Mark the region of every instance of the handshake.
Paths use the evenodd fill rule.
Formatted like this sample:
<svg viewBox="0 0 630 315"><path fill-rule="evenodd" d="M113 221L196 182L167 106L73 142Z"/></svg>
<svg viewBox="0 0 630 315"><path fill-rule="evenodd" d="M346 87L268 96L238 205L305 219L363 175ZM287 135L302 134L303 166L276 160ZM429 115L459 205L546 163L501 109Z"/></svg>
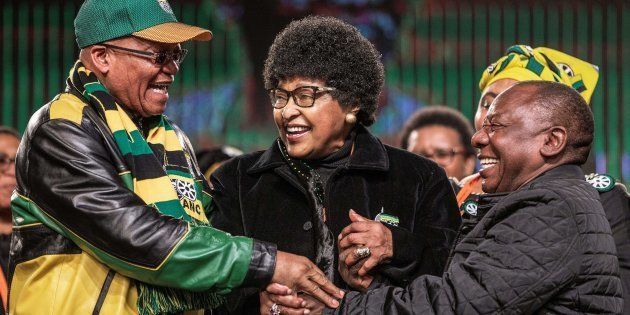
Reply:
<svg viewBox="0 0 630 315"><path fill-rule="evenodd" d="M265 291L260 293L260 298L261 302L260 313L277 315L282 314L310 314L313 309L322 310L324 306L335 308L339 306L337 299L343 298L344 292L331 283L322 271L311 261L304 257L284 252L278 251L276 262L276 267L272 279L272 283L267 287Z"/></svg>
<svg viewBox="0 0 630 315"><path fill-rule="evenodd" d="M336 308L340 305L337 299L343 298L344 292L335 286L316 265L304 257L284 252L278 251L275 270L271 283L260 295L260 313L265 315L294 314L321 314L324 307ZM338 269L344 281L353 288L364 292L372 282L373 277L367 273L377 265L385 262L393 256L392 233L381 223L364 218L350 210L350 218L352 223L342 230L338 238L340 255Z"/></svg>

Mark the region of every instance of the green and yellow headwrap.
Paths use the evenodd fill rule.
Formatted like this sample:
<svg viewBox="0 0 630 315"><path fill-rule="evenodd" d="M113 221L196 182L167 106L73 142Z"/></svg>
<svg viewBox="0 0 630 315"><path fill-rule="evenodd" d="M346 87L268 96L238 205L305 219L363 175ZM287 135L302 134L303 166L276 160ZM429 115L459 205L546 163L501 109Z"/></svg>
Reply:
<svg viewBox="0 0 630 315"><path fill-rule="evenodd" d="M598 81L599 71L598 67L574 57L553 49L542 47L533 49L526 45L517 45L510 47L507 51L507 55L502 57L494 63L491 64L483 74L479 84L481 92L489 85L498 80L507 78L519 81L538 80L557 82L562 83L575 89L580 93L588 104L590 100Z"/></svg>

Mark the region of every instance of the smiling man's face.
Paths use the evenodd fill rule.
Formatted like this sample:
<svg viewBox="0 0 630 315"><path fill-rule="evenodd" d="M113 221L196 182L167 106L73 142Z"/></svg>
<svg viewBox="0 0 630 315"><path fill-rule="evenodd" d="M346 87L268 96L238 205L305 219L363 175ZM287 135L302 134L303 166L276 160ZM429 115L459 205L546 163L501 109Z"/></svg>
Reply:
<svg viewBox="0 0 630 315"><path fill-rule="evenodd" d="M163 65L153 63L150 59L119 51L114 49L110 49L111 57L111 67L108 72L105 84L108 89L121 105L125 106L135 114L139 116L147 117L161 114L165 111L167 102L169 98L169 87L173 82L175 74L179 71L179 66L176 62L171 60ZM152 53L166 51L172 51L180 49L180 44L163 44L131 37L111 41L111 44L130 49L138 50Z"/></svg>
<svg viewBox="0 0 630 315"><path fill-rule="evenodd" d="M544 161L540 151L545 142L543 131L546 123L540 119L541 115L537 111L537 106L530 104L528 100L530 93L535 93L531 88L523 87L515 87L498 96L490 107L481 129L476 132L472 139L473 146L479 149L478 157L482 165L481 174L483 191L490 193L514 191L538 175Z"/></svg>

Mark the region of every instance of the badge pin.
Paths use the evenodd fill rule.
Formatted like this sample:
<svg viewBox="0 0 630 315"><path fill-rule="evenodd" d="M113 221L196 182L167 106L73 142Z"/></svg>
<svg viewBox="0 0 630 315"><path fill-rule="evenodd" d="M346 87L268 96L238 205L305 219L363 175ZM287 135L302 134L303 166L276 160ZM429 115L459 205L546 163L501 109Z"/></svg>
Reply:
<svg viewBox="0 0 630 315"><path fill-rule="evenodd" d="M400 221L398 217L396 216L384 213L384 207L382 207L381 212L375 216L374 220L376 221L380 221L379 222L388 224L394 226L398 226Z"/></svg>
<svg viewBox="0 0 630 315"><path fill-rule="evenodd" d="M612 176L605 174L599 174L593 173L585 177L586 181L594 187L597 191L602 192L606 192L612 190L615 184L615 180Z"/></svg>
<svg viewBox="0 0 630 315"><path fill-rule="evenodd" d="M475 216L477 215L478 211L478 205L475 201L471 200L468 200L461 206L462 210L470 215Z"/></svg>

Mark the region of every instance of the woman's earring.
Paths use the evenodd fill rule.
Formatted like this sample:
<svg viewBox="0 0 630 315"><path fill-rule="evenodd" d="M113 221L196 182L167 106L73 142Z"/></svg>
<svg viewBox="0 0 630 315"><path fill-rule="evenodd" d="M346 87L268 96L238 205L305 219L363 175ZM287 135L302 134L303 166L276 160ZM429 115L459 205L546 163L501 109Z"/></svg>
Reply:
<svg viewBox="0 0 630 315"><path fill-rule="evenodd" d="M355 114L351 113L347 113L345 117L345 121L349 124L355 124L357 122L357 118Z"/></svg>

